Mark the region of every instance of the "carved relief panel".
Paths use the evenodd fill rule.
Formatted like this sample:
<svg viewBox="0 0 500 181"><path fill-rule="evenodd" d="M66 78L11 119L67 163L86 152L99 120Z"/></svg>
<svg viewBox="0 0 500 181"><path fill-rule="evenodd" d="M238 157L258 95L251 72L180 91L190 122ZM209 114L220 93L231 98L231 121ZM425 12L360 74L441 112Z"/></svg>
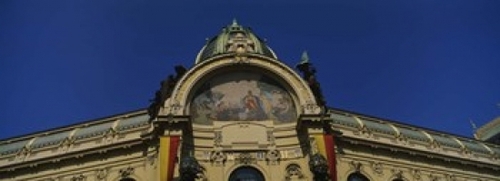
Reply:
<svg viewBox="0 0 500 181"><path fill-rule="evenodd" d="M244 123L239 123L237 124L233 124L223 127L221 131L222 138L221 141L221 146L225 148L238 149L258 149L260 145L260 147L266 147L269 145L269 141L267 137L267 132L266 127L260 125Z"/></svg>

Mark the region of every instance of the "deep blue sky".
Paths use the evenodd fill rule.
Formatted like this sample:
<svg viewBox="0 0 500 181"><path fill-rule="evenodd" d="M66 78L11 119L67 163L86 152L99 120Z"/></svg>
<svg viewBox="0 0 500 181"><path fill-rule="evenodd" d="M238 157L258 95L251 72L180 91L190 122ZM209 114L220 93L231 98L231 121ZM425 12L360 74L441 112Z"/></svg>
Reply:
<svg viewBox="0 0 500 181"><path fill-rule="evenodd" d="M247 0L228 2L204 1L144 1L60 0L34 1L3 0L0 4L0 139L17 136L143 108L148 106L148 101L159 87L159 82L172 72L175 64L193 65L195 57L207 38L215 35L235 17L243 26L249 26L274 49L280 59L290 66L296 64L303 50L307 50L318 71L319 79L330 106L460 135L472 136L472 129L468 119L473 120L480 126L500 115L500 110L497 106L500 101L500 1L463 0L445 0L403 1L399 0L369 1L332 1L311 3L287 1L272 2Z"/></svg>

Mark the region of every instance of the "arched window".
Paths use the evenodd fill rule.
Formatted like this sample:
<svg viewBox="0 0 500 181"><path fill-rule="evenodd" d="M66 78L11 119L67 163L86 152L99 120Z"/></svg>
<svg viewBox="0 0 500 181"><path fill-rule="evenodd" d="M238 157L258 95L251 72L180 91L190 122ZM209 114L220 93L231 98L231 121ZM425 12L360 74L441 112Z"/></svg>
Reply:
<svg viewBox="0 0 500 181"><path fill-rule="evenodd" d="M357 172L350 174L347 179L347 181L370 181L367 177L362 174L358 172Z"/></svg>
<svg viewBox="0 0 500 181"><path fill-rule="evenodd" d="M123 178L118 181L136 181L136 180L132 178L126 177L127 178Z"/></svg>
<svg viewBox="0 0 500 181"><path fill-rule="evenodd" d="M229 178L229 181L243 181L247 180L256 181L265 181L264 177L260 171L252 167L240 167L232 172Z"/></svg>

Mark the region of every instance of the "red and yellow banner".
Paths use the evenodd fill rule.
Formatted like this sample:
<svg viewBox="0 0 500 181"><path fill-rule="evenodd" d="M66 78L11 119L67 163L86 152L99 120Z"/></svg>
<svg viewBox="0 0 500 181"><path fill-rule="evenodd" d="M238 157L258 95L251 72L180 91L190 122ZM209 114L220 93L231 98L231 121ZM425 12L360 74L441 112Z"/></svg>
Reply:
<svg viewBox="0 0 500 181"><path fill-rule="evenodd" d="M176 160L177 152L179 144L180 138L179 136L170 136L166 137L160 137L160 147L159 151L160 169L160 181L169 181L173 180L174 169Z"/></svg>
<svg viewBox="0 0 500 181"><path fill-rule="evenodd" d="M333 135L329 134L315 134L314 137L316 141L316 145L318 149L319 154L323 155L327 160L329 168L329 171L330 177L332 181L337 181L336 170L335 145L335 141Z"/></svg>

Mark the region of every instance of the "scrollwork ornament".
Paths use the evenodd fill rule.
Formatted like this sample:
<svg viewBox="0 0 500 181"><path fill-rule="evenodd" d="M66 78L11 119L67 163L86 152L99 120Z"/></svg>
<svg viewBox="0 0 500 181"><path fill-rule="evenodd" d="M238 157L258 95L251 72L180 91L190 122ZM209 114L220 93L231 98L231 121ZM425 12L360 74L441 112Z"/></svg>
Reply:
<svg viewBox="0 0 500 181"><path fill-rule="evenodd" d="M361 170L362 164L358 161L352 161L351 160L350 165L355 171L356 172L360 172Z"/></svg>
<svg viewBox="0 0 500 181"><path fill-rule="evenodd" d="M178 102L180 101L174 100L173 100L171 105L170 106L170 113L174 114L175 115L182 114L179 112L182 108L182 105Z"/></svg>
<svg viewBox="0 0 500 181"><path fill-rule="evenodd" d="M106 178L108 174L108 170L106 169L100 169L96 171L96 176L97 180L106 180Z"/></svg>
<svg viewBox="0 0 500 181"><path fill-rule="evenodd" d="M234 57L234 63L249 63L249 58L244 54L236 54Z"/></svg>
<svg viewBox="0 0 500 181"><path fill-rule="evenodd" d="M23 160L30 155L31 150L27 149L28 148L23 148L21 151L16 154L16 160Z"/></svg>
<svg viewBox="0 0 500 181"><path fill-rule="evenodd" d="M403 177L403 171L399 169L393 169L391 170L394 175L394 177L398 179L402 179Z"/></svg>
<svg viewBox="0 0 500 181"><path fill-rule="evenodd" d="M60 145L59 147L60 151L64 152L68 151L73 142L73 140L71 139L65 139Z"/></svg>
<svg viewBox="0 0 500 181"><path fill-rule="evenodd" d="M246 165L254 163L256 160L256 159L252 154L248 153L241 153L238 157L237 159L241 164L245 164Z"/></svg>
<svg viewBox="0 0 500 181"><path fill-rule="evenodd" d="M122 178L125 178L130 176L134 172L134 168L133 168L129 166L130 167L124 168L119 170L119 172Z"/></svg>
<svg viewBox="0 0 500 181"><path fill-rule="evenodd" d="M320 107L317 105L313 103L315 102L311 101L307 101L306 103L302 105L303 111L306 114L317 114L321 112Z"/></svg>
<svg viewBox="0 0 500 181"><path fill-rule="evenodd" d="M107 132L103 138L103 142L104 141L103 143L105 143L109 144L110 143L117 137L118 134L119 133L113 130L111 130Z"/></svg>
<svg viewBox="0 0 500 181"><path fill-rule="evenodd" d="M227 156L221 151L214 151L210 157L210 160L218 165L223 165L227 158Z"/></svg>
<svg viewBox="0 0 500 181"><path fill-rule="evenodd" d="M360 128L360 131L361 135L366 136L364 137L369 138L371 135L371 131L365 126L364 126Z"/></svg>
<svg viewBox="0 0 500 181"><path fill-rule="evenodd" d="M420 170L416 169L412 170L412 173L414 180L418 180L417 181L421 179L421 174Z"/></svg>
<svg viewBox="0 0 500 181"><path fill-rule="evenodd" d="M74 176L69 180L72 181L83 181L87 178L82 174Z"/></svg>
<svg viewBox="0 0 500 181"><path fill-rule="evenodd" d="M255 52L255 44L253 40L249 38L248 37L245 33L237 32L238 33L234 33L233 36L230 37L226 44L227 50L229 52L235 52L236 54L253 53Z"/></svg>
<svg viewBox="0 0 500 181"><path fill-rule="evenodd" d="M273 150L269 150L266 155L266 159L272 164L276 164L278 162L281 157L281 155L279 151L275 149L271 149Z"/></svg>
<svg viewBox="0 0 500 181"><path fill-rule="evenodd" d="M371 165L371 167L374 173L379 175L383 175L383 167L381 163L379 162L372 162Z"/></svg>
<svg viewBox="0 0 500 181"><path fill-rule="evenodd" d="M398 141L404 145L407 145L408 143L408 139L403 135L399 135L398 137Z"/></svg>

